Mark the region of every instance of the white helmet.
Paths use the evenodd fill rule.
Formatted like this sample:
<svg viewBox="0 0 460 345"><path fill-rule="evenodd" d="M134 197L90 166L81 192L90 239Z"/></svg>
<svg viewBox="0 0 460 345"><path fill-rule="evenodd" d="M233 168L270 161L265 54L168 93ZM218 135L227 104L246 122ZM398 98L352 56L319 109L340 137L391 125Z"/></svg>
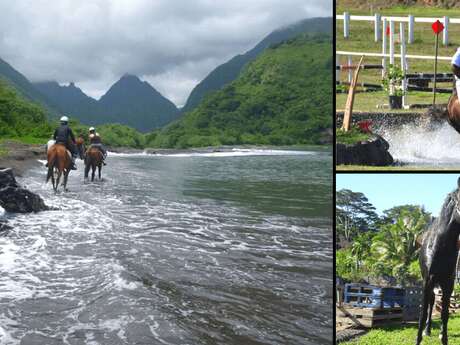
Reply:
<svg viewBox="0 0 460 345"><path fill-rule="evenodd" d="M68 122L69 120L67 116L62 116L60 119L61 122Z"/></svg>
<svg viewBox="0 0 460 345"><path fill-rule="evenodd" d="M94 127L90 127L89 129L90 133L91 131L95 131L95 128Z"/></svg>

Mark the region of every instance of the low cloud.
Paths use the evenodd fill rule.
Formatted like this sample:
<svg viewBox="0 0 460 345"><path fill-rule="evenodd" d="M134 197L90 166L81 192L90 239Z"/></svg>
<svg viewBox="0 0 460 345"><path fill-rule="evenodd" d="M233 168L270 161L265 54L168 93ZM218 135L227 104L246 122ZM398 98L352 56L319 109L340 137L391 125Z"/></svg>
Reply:
<svg viewBox="0 0 460 345"><path fill-rule="evenodd" d="M332 3L309 0L253 0L249 1L235 0L230 2L211 0L185 1L147 0L100 0L84 1L62 0L53 2L41 0L19 0L12 2L0 2L0 56L32 81L56 80L61 83L75 82L88 95L98 98L118 79L125 73L138 75L141 79L149 81L157 90L180 106L184 104L193 87L217 66L234 56L250 49L274 29L308 17L332 15Z"/></svg>

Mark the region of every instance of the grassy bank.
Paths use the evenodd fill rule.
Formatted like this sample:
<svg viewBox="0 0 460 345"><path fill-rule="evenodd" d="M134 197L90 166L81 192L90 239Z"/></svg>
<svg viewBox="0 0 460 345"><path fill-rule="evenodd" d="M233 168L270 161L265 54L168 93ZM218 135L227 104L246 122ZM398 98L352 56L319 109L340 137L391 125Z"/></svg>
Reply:
<svg viewBox="0 0 460 345"><path fill-rule="evenodd" d="M350 36L347 40L343 36L343 20L337 20L336 39L336 50L360 52L371 52L380 53L382 49L382 42L374 42L374 22L360 21L350 21ZM337 13L341 14L346 11L353 15L372 15L376 12L386 15L405 16L412 14L419 17L435 17L439 16L460 17L460 9L447 9L432 7L412 6L408 7L398 6L382 9L373 10L369 7L364 8L352 1L339 1L337 5ZM414 38L414 43L406 45L407 54L420 55L434 55L434 37L431 27L431 23L415 23ZM389 103L384 92L363 94L356 94L356 110L375 110L376 104ZM449 46L443 46L441 42L439 48L439 56L451 57L460 45L460 25L452 23L449 27ZM434 62L430 60L420 60L408 59L408 73L420 72L433 73ZM377 84L381 84L381 70L364 70L360 72L359 82L365 82ZM433 95L429 92L409 92L408 103L430 103ZM438 61L438 73L451 73L450 61ZM381 58L364 57L364 64L381 64ZM337 94L337 108L344 108L346 95ZM437 94L438 103L446 103L449 96L448 94ZM452 82L436 84L441 88L452 88ZM340 80L347 80L347 72L341 72ZM396 53L400 53L400 45L396 43L395 48ZM346 64L346 57L342 56L339 63ZM359 56L353 57L353 63L358 63ZM395 26L396 33L399 33L399 25L397 22ZM394 62L399 66L401 61L397 57ZM406 36L408 30L406 25Z"/></svg>
<svg viewBox="0 0 460 345"><path fill-rule="evenodd" d="M364 335L358 338L348 342L340 343L343 345L381 345L385 344L398 345L411 345L415 343L418 327L415 322L410 324L389 326L373 329ZM448 328L448 334L450 343L455 344L460 336L460 316L451 315L449 319ZM440 319L433 319L432 335L429 337L423 337L423 345L437 345L441 343L438 337L440 330Z"/></svg>
<svg viewBox="0 0 460 345"><path fill-rule="evenodd" d="M355 96L353 111L374 112L379 112L383 113L387 112L410 113L418 112L422 113L426 112L426 108L399 109L377 108L377 105L388 104L388 96L386 92L382 91L375 91L377 92L356 93ZM422 92L410 92L407 99L409 104L432 104L432 93ZM347 94L339 93L341 94L336 94L336 109L339 111L343 111L346 103ZM451 94L436 94L436 104L446 104Z"/></svg>
<svg viewBox="0 0 460 345"><path fill-rule="evenodd" d="M358 142L364 141L368 140L371 136L370 134L364 133L359 130L360 129L353 128L347 132L343 131L344 130L338 129L336 131L336 142L339 143L348 145L352 145Z"/></svg>

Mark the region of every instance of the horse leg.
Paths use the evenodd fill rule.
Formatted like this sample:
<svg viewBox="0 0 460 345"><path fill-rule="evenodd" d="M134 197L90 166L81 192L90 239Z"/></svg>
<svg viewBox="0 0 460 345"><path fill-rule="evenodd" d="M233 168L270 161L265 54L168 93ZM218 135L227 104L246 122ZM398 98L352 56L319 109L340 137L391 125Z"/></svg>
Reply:
<svg viewBox="0 0 460 345"><path fill-rule="evenodd" d="M95 177L95 173L96 167L93 163L92 168L92 173L91 182L93 182Z"/></svg>
<svg viewBox="0 0 460 345"><path fill-rule="evenodd" d="M435 300L435 296L434 291L431 291L431 293L429 299L428 312L426 325L423 335L430 336L431 334L431 328L432 316L433 308Z"/></svg>
<svg viewBox="0 0 460 345"><path fill-rule="evenodd" d="M421 311L419 321L418 333L417 336L416 345L420 344L422 340L422 331L426 323L428 307L429 299L433 291L434 285L432 282L431 276L424 280L423 289L423 299Z"/></svg>
<svg viewBox="0 0 460 345"><path fill-rule="evenodd" d="M442 344L443 345L448 345L447 327L449 315L449 309L450 299L452 292L453 288L452 286L448 286L444 285L446 286L441 286L442 290L442 304L441 319L442 323L440 337Z"/></svg>
<svg viewBox="0 0 460 345"><path fill-rule="evenodd" d="M98 167L98 175L100 181L101 179L101 164L99 164Z"/></svg>
<svg viewBox="0 0 460 345"><path fill-rule="evenodd" d="M64 180L63 184L65 192L66 191L68 191L67 187L66 187L68 179L68 176L70 172L70 170L66 170L64 173Z"/></svg>
<svg viewBox="0 0 460 345"><path fill-rule="evenodd" d="M85 166L84 179L88 179L89 169L90 171L90 166L89 162L86 162L85 160Z"/></svg>
<svg viewBox="0 0 460 345"><path fill-rule="evenodd" d="M56 185L55 189L57 192L57 189L59 185L60 180L62 172L62 171L59 170L57 176L56 181Z"/></svg>

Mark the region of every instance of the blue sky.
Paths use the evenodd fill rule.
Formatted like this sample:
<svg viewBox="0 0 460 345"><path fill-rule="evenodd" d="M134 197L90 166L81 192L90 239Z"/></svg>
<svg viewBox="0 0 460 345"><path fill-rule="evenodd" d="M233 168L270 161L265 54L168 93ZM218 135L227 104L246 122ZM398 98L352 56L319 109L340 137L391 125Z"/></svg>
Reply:
<svg viewBox="0 0 460 345"><path fill-rule="evenodd" d="M438 216L442 204L447 194L455 189L457 185L457 180L460 174L377 174L336 174L336 190L349 189L356 192L362 192L377 209L378 213L395 206L406 204L413 204L424 205L426 210L432 213L433 216Z"/></svg>

